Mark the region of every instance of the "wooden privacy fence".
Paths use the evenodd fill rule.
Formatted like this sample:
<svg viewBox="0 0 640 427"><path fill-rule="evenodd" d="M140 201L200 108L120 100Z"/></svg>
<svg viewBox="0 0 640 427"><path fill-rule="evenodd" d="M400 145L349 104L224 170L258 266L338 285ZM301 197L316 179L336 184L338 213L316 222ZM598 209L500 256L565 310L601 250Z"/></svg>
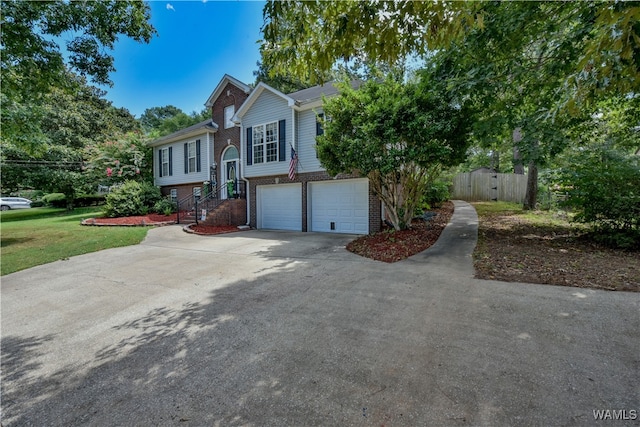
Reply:
<svg viewBox="0 0 640 427"><path fill-rule="evenodd" d="M468 201L507 201L519 203L523 203L526 193L527 179L527 175L491 173L461 173L456 176L453 181L453 185L452 198Z"/></svg>

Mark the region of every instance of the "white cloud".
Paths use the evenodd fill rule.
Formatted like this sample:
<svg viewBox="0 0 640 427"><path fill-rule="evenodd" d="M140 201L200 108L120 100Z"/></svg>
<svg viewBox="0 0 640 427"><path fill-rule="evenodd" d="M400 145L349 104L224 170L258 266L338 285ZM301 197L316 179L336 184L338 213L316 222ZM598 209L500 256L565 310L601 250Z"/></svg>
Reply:
<svg viewBox="0 0 640 427"><path fill-rule="evenodd" d="M175 8L174 7L171 3L167 3L166 5L166 9L169 10L171 10L175 12Z"/></svg>

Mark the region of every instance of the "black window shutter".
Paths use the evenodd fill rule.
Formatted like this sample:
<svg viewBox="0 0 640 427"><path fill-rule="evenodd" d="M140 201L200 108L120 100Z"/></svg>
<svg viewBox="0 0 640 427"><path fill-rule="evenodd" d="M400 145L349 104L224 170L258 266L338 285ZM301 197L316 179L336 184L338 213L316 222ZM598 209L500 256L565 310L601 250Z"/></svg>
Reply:
<svg viewBox="0 0 640 427"><path fill-rule="evenodd" d="M246 157L247 163L247 165L252 165L252 127L248 127L247 130L246 139L247 153Z"/></svg>
<svg viewBox="0 0 640 427"><path fill-rule="evenodd" d="M201 171L201 144L200 140L196 140L196 171L199 172Z"/></svg>
<svg viewBox="0 0 640 427"><path fill-rule="evenodd" d="M279 123L279 161L285 161L286 159L286 121L284 120L280 120Z"/></svg>
<svg viewBox="0 0 640 427"><path fill-rule="evenodd" d="M189 173L188 166L188 143L185 143L184 146L184 173L187 174Z"/></svg>
<svg viewBox="0 0 640 427"><path fill-rule="evenodd" d="M158 161L159 159L158 166L159 164L158 172L158 176L161 177L163 176L162 172L163 162L162 155L163 151L164 150L160 149L158 151Z"/></svg>
<svg viewBox="0 0 640 427"><path fill-rule="evenodd" d="M169 176L172 176L172 147L169 147L168 150L168 156L169 172L168 170Z"/></svg>
<svg viewBox="0 0 640 427"><path fill-rule="evenodd" d="M316 123L316 136L322 135L324 134L324 130L322 125L322 121L324 118L324 113L320 113L322 114L319 114Z"/></svg>

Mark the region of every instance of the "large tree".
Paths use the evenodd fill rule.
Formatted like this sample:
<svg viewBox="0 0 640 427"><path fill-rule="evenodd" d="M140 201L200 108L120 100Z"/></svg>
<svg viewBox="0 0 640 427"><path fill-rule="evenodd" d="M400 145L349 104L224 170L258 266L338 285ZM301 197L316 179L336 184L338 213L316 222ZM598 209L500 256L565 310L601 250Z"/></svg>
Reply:
<svg viewBox="0 0 640 427"><path fill-rule="evenodd" d="M265 20L263 49L274 70L286 69L294 73L311 73L321 80L321 72L340 60L363 57L370 61L392 63L401 60L409 54L418 54L439 65L440 75L461 98L475 101L480 112L475 121L475 137L489 147L500 139L511 139L523 161L529 166L529 181L525 207L534 208L536 204L538 167L545 164L564 148L568 141L566 130L578 119L587 119L599 98L640 92L640 6L632 2L402 2L371 1L367 2L269 2L264 8ZM431 50L439 50L434 59Z"/></svg>
<svg viewBox="0 0 640 427"><path fill-rule="evenodd" d="M571 61L570 66L558 76L569 91L568 100L576 101L593 92L637 92L640 84L640 6L635 2L592 1L576 2L560 2L554 5L527 6L524 2L397 2L378 0L352 2L336 1L291 1L283 2L271 0L264 6L263 45L263 58L274 72L285 72L318 80L338 62L358 58L381 63L393 64L413 54L424 57L437 50L448 48L451 42L462 39L473 31L490 31L499 36L493 41L500 43L506 41L505 36L514 36L521 44L507 43L510 49L525 50L532 41L520 36L520 26L541 20L550 20L561 25L566 32L576 35L580 43L574 46L561 43L555 51L558 55L543 60ZM504 28L492 27L490 23L496 13L503 16ZM576 50L577 54L568 59L563 54L565 49ZM518 14L530 7L530 13ZM494 45L495 50L506 46Z"/></svg>
<svg viewBox="0 0 640 427"><path fill-rule="evenodd" d="M1 0L0 5L0 20L2 24L2 36L0 40L0 76L2 83L0 98L0 110L2 125L0 144L2 159L3 191L13 189L18 185L39 187L48 191L63 191L72 199L81 183L82 150L87 143L113 137L116 133L134 130L139 126L126 109L117 109L103 99L104 93L88 83L111 84L109 73L114 71L113 58L110 53L119 37L124 36L147 43L155 31L148 21L150 17L148 4L138 1L108 1L94 2L57 0L38 2Z"/></svg>
<svg viewBox="0 0 640 427"><path fill-rule="evenodd" d="M2 38L0 44L2 51L2 72L3 92L27 94L45 93L50 86L65 86L67 68L84 76L91 77L97 84L111 84L109 73L114 71L113 58L109 53L121 35L146 43L156 32L149 22L151 10L145 2L130 0L113 0L96 2L86 1L31 1L2 0L0 4L0 15L2 23ZM65 49L68 54L66 58L58 43L66 39Z"/></svg>
<svg viewBox="0 0 640 427"><path fill-rule="evenodd" d="M467 145L468 118L466 108L447 96L447 92L425 73L419 82L402 83L401 79L390 76L382 81L368 81L358 89L353 89L349 83L340 84L340 95L326 100L323 106L325 117L323 134L317 138L318 158L330 174L353 173L368 177L373 190L382 201L391 222L396 230L408 228L424 192L438 175L443 167L459 163L464 156Z"/></svg>

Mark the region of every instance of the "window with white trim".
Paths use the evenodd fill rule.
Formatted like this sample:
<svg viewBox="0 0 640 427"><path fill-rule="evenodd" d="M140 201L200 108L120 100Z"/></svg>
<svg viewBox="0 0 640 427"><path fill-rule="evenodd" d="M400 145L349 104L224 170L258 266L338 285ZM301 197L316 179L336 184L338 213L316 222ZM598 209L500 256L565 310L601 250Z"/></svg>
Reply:
<svg viewBox="0 0 640 427"><path fill-rule="evenodd" d="M226 106L224 109L224 113L225 129L228 128L234 127L234 124L232 120L233 117L235 112L235 108L234 105L229 105L231 106Z"/></svg>
<svg viewBox="0 0 640 427"><path fill-rule="evenodd" d="M164 148L159 150L161 159L161 172L160 176L169 176L170 167L169 166L169 148Z"/></svg>
<svg viewBox="0 0 640 427"><path fill-rule="evenodd" d="M173 202L177 202L178 197L177 193L177 189L176 188L172 188L171 190L170 188L170 195L171 199Z"/></svg>
<svg viewBox="0 0 640 427"><path fill-rule="evenodd" d="M187 155L188 173L192 173L197 171L197 152L196 143L194 140L193 142L189 142L187 145Z"/></svg>
<svg viewBox="0 0 640 427"><path fill-rule="evenodd" d="M253 135L252 139L253 147L253 163L257 164L269 162L277 162L279 159L279 145L278 122L273 122L267 124L255 126L253 128Z"/></svg>

